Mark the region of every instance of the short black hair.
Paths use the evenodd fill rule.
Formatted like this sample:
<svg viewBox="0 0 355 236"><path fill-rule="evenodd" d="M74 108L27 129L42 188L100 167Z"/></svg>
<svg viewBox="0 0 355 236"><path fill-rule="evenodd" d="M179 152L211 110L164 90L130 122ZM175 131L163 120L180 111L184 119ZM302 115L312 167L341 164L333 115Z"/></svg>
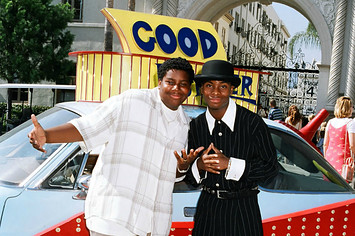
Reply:
<svg viewBox="0 0 355 236"><path fill-rule="evenodd" d="M163 78L169 70L182 70L188 73L190 85L193 81L194 77L194 71L191 65L186 59L179 57L177 58L172 58L167 60L162 64L159 66L158 73L158 80L162 80Z"/></svg>

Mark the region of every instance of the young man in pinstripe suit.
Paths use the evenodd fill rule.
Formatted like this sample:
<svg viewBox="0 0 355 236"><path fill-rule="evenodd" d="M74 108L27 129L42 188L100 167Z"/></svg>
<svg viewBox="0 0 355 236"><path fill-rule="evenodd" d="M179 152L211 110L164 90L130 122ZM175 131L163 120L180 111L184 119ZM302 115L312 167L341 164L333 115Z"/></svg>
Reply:
<svg viewBox="0 0 355 236"><path fill-rule="evenodd" d="M195 76L195 81L201 88L201 94L208 107L207 111L191 121L188 139L188 150L195 150L202 146L206 148L202 154L194 161L186 174L185 181L197 186L202 184L202 191L197 205L197 209L194 219L194 226L193 235L208 236L252 236L263 235L262 222L257 198L258 188L258 182L267 180L277 175L278 167L275 149L267 126L258 115L238 105L230 97L234 89L240 85L239 77L234 76L234 66L228 62L219 60L213 60L205 63L202 69L202 74Z"/></svg>

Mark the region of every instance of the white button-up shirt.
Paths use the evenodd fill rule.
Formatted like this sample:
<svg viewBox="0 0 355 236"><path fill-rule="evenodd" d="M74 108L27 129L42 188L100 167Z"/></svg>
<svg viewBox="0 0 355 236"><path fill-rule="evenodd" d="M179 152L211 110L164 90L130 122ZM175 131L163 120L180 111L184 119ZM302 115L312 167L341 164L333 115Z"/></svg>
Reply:
<svg viewBox="0 0 355 236"><path fill-rule="evenodd" d="M176 173L177 161L172 151L183 149L186 145L189 120L180 106L177 111L169 110L161 101L158 88L147 90L129 90L120 95L109 98L94 112L87 116L76 119L71 122L80 132L84 140L83 146L84 150L91 150L96 146L104 145L93 172L85 207L85 215L89 229L100 233L116 235L118 231L126 229L137 235L145 235L150 232L154 235L168 235L171 227L172 199L172 194Z"/></svg>

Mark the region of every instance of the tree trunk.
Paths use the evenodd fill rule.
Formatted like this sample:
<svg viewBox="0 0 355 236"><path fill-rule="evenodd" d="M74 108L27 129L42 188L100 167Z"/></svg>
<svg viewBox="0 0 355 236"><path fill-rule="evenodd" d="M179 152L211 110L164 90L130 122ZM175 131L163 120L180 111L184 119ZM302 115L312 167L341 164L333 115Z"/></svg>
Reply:
<svg viewBox="0 0 355 236"><path fill-rule="evenodd" d="M135 11L135 0L129 0L128 3L128 10L133 11Z"/></svg>
<svg viewBox="0 0 355 236"><path fill-rule="evenodd" d="M104 40L104 51L112 51L113 49L113 29L110 23L107 19L105 19ZM113 8L114 2L114 0L106 0L106 8Z"/></svg>

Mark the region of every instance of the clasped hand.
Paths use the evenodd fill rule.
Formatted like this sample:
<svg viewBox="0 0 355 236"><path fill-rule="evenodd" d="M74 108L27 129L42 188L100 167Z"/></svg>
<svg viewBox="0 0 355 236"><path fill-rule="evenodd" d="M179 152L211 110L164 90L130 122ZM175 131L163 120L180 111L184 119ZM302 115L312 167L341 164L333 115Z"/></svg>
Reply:
<svg viewBox="0 0 355 236"><path fill-rule="evenodd" d="M210 172L210 173L219 174L221 170L227 169L229 160L219 149L215 147L212 142L209 147L203 152L197 163L198 169ZM181 151L182 155L181 156L174 150L174 154L177 160L178 168L181 170L186 170L204 148L205 147L200 147L195 150L191 149L188 155L184 149ZM211 151L215 152L210 154Z"/></svg>
<svg viewBox="0 0 355 236"><path fill-rule="evenodd" d="M209 147L204 151L201 157L197 162L197 166L199 170L204 170L210 172L210 173L219 174L221 170L227 169L229 161L229 157L228 159L219 149L215 147L213 143L211 143ZM214 151L214 154L210 154L211 151Z"/></svg>

